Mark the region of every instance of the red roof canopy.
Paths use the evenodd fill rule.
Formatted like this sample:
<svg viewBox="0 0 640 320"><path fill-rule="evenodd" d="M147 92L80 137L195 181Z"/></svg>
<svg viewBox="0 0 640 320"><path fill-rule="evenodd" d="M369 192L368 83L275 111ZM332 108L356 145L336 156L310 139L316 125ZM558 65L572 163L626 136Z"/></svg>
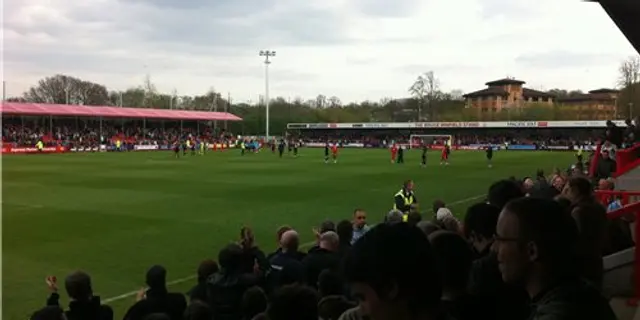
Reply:
<svg viewBox="0 0 640 320"><path fill-rule="evenodd" d="M241 121L241 118L229 113L223 112L192 111L180 110L157 109L141 108L123 108L107 106L91 106L71 105L53 104L21 103L3 102L0 106L0 111L2 114L19 115L37 115L95 117L126 118L139 118L156 119L179 120L198 120L205 121L218 120Z"/></svg>

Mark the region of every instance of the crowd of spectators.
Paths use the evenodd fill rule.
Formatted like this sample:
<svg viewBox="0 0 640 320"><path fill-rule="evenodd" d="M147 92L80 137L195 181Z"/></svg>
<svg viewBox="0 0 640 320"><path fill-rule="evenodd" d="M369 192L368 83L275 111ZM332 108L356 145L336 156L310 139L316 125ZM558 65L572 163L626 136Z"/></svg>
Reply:
<svg viewBox="0 0 640 320"><path fill-rule="evenodd" d="M216 260L203 260L197 268L197 280L187 293L172 292L167 284L167 270L157 264L146 272L147 289L139 292L123 319L128 320L215 320L268 319L272 320L363 319L383 320L420 319L503 319L507 320L544 319L616 319L602 290L603 280L603 256L633 246L628 222L608 221L605 207L594 197L594 185L578 170L545 176L540 170L533 178L509 178L492 183L487 190L486 200L472 205L464 212L464 221L459 221L443 201L437 200L425 211L413 206L406 220L397 210L386 213L382 223L371 227L367 222L367 213L359 209L354 210L352 217L338 222L324 221L317 228L315 245L307 250L302 250L299 232L285 225L274 231L279 247L269 254L261 250L250 227L241 228L238 241L221 249ZM47 279L51 293L46 306L33 314L32 320L114 319L113 310L94 295L90 275L77 270L66 277L64 287L71 301L66 309L59 305L58 285L55 276ZM612 189L611 181L602 179L597 188Z"/></svg>

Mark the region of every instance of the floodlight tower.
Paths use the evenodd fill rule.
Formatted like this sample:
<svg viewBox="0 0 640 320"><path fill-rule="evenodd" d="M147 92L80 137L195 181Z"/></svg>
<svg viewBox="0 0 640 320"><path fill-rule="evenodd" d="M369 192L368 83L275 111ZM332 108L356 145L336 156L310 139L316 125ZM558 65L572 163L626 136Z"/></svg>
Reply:
<svg viewBox="0 0 640 320"><path fill-rule="evenodd" d="M264 57L265 71L265 100L266 114L265 121L266 119L265 132L265 137L268 142L270 140L269 123L270 123L269 116L269 102L270 104L269 97L269 66L271 63L270 57L275 57L276 53L275 51L267 50L262 50L259 52L259 56Z"/></svg>

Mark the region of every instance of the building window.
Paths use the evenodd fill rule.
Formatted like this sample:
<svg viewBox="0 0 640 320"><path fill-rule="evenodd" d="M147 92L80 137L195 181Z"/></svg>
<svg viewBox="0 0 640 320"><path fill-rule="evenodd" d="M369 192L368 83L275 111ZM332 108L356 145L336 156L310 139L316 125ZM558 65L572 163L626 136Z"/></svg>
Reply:
<svg viewBox="0 0 640 320"><path fill-rule="evenodd" d="M484 107L480 109L483 111L481 112L487 112L488 110L489 109Z"/></svg>

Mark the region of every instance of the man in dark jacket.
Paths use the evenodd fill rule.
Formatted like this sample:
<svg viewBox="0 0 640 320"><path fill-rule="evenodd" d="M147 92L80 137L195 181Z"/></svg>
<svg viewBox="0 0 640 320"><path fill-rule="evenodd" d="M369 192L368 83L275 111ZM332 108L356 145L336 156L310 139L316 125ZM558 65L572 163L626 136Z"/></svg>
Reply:
<svg viewBox="0 0 640 320"><path fill-rule="evenodd" d="M597 165L595 177L597 179L606 179L612 177L618 167L616 163L613 159L612 160L608 151L602 151L601 156Z"/></svg>
<svg viewBox="0 0 640 320"><path fill-rule="evenodd" d="M318 283L318 278L321 272L326 269L337 271L340 264L340 255L338 254L339 244L338 234L333 231L329 231L324 233L320 236L318 249L309 253L305 259L302 262L308 285L317 289Z"/></svg>
<svg viewBox="0 0 640 320"><path fill-rule="evenodd" d="M106 320L113 320L113 311L110 306L101 305L99 297L93 295L90 276L82 271L76 271L65 278L65 288L70 299L69 310L65 311L65 315L68 320L83 320L87 319ZM59 306L59 299L60 297L58 293L57 281L55 277L48 277L47 282L49 288L52 292L47 301L47 306Z"/></svg>
<svg viewBox="0 0 640 320"><path fill-rule="evenodd" d="M208 283L208 296L207 301L214 311L214 319L229 320L242 319L242 298L246 290L258 284L258 279L253 273L242 273L243 252L242 248L236 244L231 244L220 251L218 258L221 270L209 278Z"/></svg>
<svg viewBox="0 0 640 320"><path fill-rule="evenodd" d="M146 272L146 283L149 288L138 297L139 300L132 306L128 310L124 317L124 320L141 320L150 314L159 313L168 315L171 320L181 320L187 305L186 299L184 295L179 293L169 293L166 287L166 269L159 265L154 265Z"/></svg>
<svg viewBox="0 0 640 320"><path fill-rule="evenodd" d="M298 251L299 243L299 238L298 233L294 230L290 230L283 233L281 241L281 251L270 258L270 269L267 275L267 289L270 294L272 292L277 288L285 284L302 281L304 280L304 269L301 262L307 255Z"/></svg>
<svg viewBox="0 0 640 320"><path fill-rule="evenodd" d="M612 320L616 318L606 299L602 297L598 289L580 279L576 271L578 231L576 224L571 216L562 205L553 200L536 198L523 198L509 202L501 212L497 223L494 247L496 251L502 277L505 282L523 287L527 292L533 304L530 319L536 320L541 319L565 320L580 319L591 319Z"/></svg>

